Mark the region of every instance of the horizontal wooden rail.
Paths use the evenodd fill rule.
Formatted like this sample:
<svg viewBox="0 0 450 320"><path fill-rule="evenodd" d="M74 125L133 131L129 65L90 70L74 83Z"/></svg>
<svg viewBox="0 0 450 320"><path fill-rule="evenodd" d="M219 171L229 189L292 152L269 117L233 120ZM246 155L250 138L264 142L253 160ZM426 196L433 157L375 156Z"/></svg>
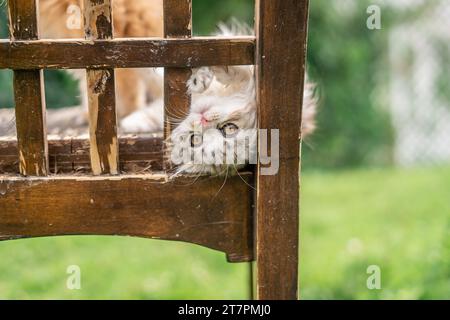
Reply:
<svg viewBox="0 0 450 320"><path fill-rule="evenodd" d="M153 171L158 171L163 169L163 139L160 137L144 136L131 136L119 138L119 145L120 152L119 159L119 168L121 172L130 173L135 173ZM48 142L48 149L50 169L50 173L89 173L91 170L89 146L90 144L88 139L76 138L63 138L50 136ZM19 163L17 141L10 139L0 139L0 174L10 174L18 173L19 169Z"/></svg>
<svg viewBox="0 0 450 320"><path fill-rule="evenodd" d="M230 262L252 261L252 225L251 208L252 190L245 184L251 182L252 174L240 174L246 183L238 176L228 178L227 183L223 184L223 177L201 177L192 185L192 179L167 182L167 177L163 175L124 176L110 177L71 177L58 176L50 178L38 178L0 177L0 240L47 236L68 235L120 235L183 241L197 244L225 252Z"/></svg>
<svg viewBox="0 0 450 320"><path fill-rule="evenodd" d="M255 37L229 37L225 38L201 37L190 38L174 39L154 38L99 40L94 41L77 39L65 40L46 40L18 41L0 40L0 69L72 69L95 68L134 68L157 67L195 67L217 65L254 65Z"/></svg>

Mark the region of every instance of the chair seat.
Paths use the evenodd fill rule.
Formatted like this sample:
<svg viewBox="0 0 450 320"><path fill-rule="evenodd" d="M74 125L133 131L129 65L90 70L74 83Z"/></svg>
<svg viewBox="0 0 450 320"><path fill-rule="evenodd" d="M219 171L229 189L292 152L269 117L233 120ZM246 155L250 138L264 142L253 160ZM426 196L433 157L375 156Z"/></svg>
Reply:
<svg viewBox="0 0 450 320"><path fill-rule="evenodd" d="M228 177L227 183L223 185L224 177L200 177L194 184L192 178L182 177L169 182L166 174L162 173L94 177L90 176L59 175L41 178L26 178L18 176L0 176L0 240L47 236L70 235L117 235L181 241L197 244L224 252L230 262L252 261L252 189L248 186L251 182L252 173L241 173L241 176Z"/></svg>

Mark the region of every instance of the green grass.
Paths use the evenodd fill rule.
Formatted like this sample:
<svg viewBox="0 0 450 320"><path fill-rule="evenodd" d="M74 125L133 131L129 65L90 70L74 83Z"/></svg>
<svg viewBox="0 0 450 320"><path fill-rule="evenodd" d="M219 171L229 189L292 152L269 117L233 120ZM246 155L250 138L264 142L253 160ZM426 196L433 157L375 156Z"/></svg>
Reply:
<svg viewBox="0 0 450 320"><path fill-rule="evenodd" d="M303 289L302 293L304 298L375 299L423 299L450 298L450 168L445 168L413 170L382 170L347 172L335 174L310 174L304 176L304 204L302 216L301 237L301 282ZM366 286L367 275L366 270L369 265L376 265L381 268L382 290L368 290Z"/></svg>
<svg viewBox="0 0 450 320"><path fill-rule="evenodd" d="M389 169L352 171L336 173L305 173L303 177L303 195L301 222L301 282L303 298L395 299L410 298L417 299L450 298L450 168L402 170ZM63 238L23 240L0 243L0 299L49 299L53 298L72 299L86 298L137 299L233 298L244 299L248 296L247 286L248 266L244 264L227 264L223 254L192 245L140 239L104 237L61 237ZM66 288L66 270L69 265L79 265L82 273L82 289L71 291ZM366 286L366 270L369 265L378 265L381 269L381 290L368 290Z"/></svg>

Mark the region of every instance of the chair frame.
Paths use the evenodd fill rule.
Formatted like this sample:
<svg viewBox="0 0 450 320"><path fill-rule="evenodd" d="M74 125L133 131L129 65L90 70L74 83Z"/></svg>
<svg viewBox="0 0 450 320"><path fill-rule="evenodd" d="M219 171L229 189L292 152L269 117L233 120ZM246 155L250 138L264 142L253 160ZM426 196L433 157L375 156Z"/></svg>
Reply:
<svg viewBox="0 0 450 320"><path fill-rule="evenodd" d="M39 40L38 25L38 0L9 0L10 40L0 40L0 69L13 69L17 140L0 140L0 240L62 235L122 235L190 242L225 252L229 262L253 262L254 299L298 299L300 151L301 121L307 36L308 0L256 0L255 36L237 37L192 37L192 0L164 0L164 38L113 39L112 0L84 0L85 39L57 40ZM217 190L222 186L223 178L201 177L186 190L191 178L183 177L168 181L166 171L170 165L163 162L162 140L173 131L169 115L182 114L190 107L190 97L186 89L186 82L194 67L220 65L254 65L256 69L258 112L258 128L279 133L278 172L273 175L261 174L266 166L259 164L255 169L230 178L216 197ZM165 118L164 137L118 137L115 104L114 68L143 68L165 67ZM46 129L43 69L75 69L87 69L90 130L89 140L73 138L48 139ZM151 172L139 173L136 168L151 167ZM77 168L83 168L83 173L73 174ZM260 151L264 142L259 138Z"/></svg>

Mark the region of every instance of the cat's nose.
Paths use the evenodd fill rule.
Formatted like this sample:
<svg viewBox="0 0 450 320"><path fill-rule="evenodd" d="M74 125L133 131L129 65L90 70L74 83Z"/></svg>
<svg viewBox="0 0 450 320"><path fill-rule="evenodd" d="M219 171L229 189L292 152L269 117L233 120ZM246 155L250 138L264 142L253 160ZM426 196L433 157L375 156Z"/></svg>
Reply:
<svg viewBox="0 0 450 320"><path fill-rule="evenodd" d="M201 115L201 119L200 121L202 126L207 126L209 121L207 120L203 114Z"/></svg>

